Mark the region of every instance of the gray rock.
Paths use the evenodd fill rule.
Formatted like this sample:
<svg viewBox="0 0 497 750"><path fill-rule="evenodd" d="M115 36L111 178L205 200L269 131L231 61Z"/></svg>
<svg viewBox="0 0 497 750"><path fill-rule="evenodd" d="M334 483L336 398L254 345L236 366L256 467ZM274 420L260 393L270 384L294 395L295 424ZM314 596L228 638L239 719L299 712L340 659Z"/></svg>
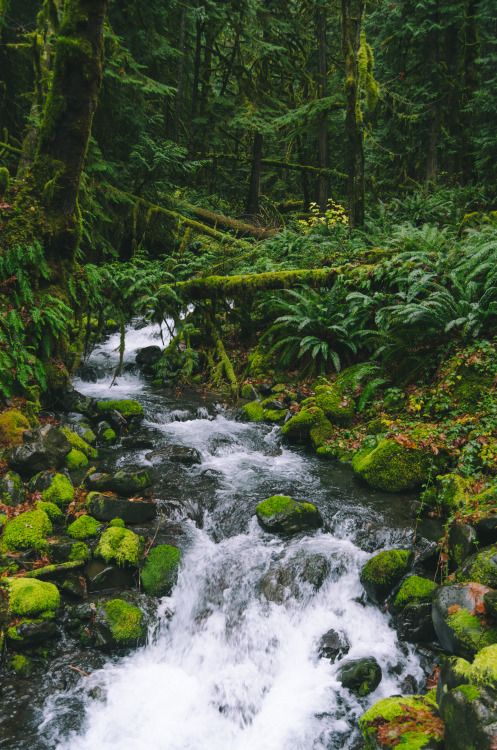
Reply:
<svg viewBox="0 0 497 750"><path fill-rule="evenodd" d="M127 524L137 524L146 523L156 517L157 513L157 505L152 501L141 500L132 501L128 499L110 496L97 493L92 493L87 502L87 507L90 514L99 521L110 521L115 518L120 518Z"/></svg>
<svg viewBox="0 0 497 750"><path fill-rule="evenodd" d="M71 445L61 430L48 423L38 429L24 433L24 444L10 451L8 458L9 466L23 476L30 476L47 469L61 467L64 463L65 458L71 449Z"/></svg>
<svg viewBox="0 0 497 750"><path fill-rule="evenodd" d="M14 506L21 505L25 500L26 494L22 479L20 475L13 471L7 471L0 479L0 502L9 506Z"/></svg>
<svg viewBox="0 0 497 750"><path fill-rule="evenodd" d="M139 366L152 366L160 360L162 356L162 349L158 346L148 346L138 350L135 360Z"/></svg>
<svg viewBox="0 0 497 750"><path fill-rule="evenodd" d="M329 660L333 663L348 653L350 649L350 644L345 634L344 633L340 633L333 629L331 629L325 633L320 640L318 648L318 653L321 658L325 658Z"/></svg>
<svg viewBox="0 0 497 750"><path fill-rule="evenodd" d="M450 653L470 658L481 648L489 644L492 639L492 631L481 614L485 612L484 597L491 589L476 583L443 586L439 587L435 594L432 605L432 620L437 637L443 649ZM497 630L494 637L497 641Z"/></svg>
<svg viewBox="0 0 497 750"><path fill-rule="evenodd" d="M201 464L202 460L200 452L193 448L180 445L169 445L161 448L146 455L146 459L154 463L158 462L169 461L187 466L191 466Z"/></svg>
<svg viewBox="0 0 497 750"><path fill-rule="evenodd" d="M342 686L361 697L368 695L376 689L382 680L382 671L380 666L374 657L369 657L349 661L340 668L337 677Z"/></svg>

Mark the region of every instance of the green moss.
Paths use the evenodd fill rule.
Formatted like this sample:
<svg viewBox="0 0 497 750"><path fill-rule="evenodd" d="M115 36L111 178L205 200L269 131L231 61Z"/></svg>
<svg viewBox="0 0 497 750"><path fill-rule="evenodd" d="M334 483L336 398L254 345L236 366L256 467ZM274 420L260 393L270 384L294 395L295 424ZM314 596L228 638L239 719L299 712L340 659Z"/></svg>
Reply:
<svg viewBox="0 0 497 750"><path fill-rule="evenodd" d="M63 427L62 430L63 433L73 448L81 452L89 458L92 459L97 457L97 450L94 448L81 437L76 433L71 430L67 427Z"/></svg>
<svg viewBox="0 0 497 750"><path fill-rule="evenodd" d="M0 198L4 197L8 191L10 183L10 174L7 168L2 166L0 169ZM0 2L0 10L4 11L2 5Z"/></svg>
<svg viewBox="0 0 497 750"><path fill-rule="evenodd" d="M66 465L69 471L75 471L79 470L84 469L89 466L89 461L86 455L81 451L73 447L66 457Z"/></svg>
<svg viewBox="0 0 497 750"><path fill-rule="evenodd" d="M117 411L125 418L132 418L143 417L144 413L143 408L139 402L132 400L111 400L109 401L101 401L97 402L97 408L99 412L104 415L112 411Z"/></svg>
<svg viewBox="0 0 497 750"><path fill-rule="evenodd" d="M468 558L464 563L462 568L456 575L457 580L461 582L476 582L491 588L497 588L497 543L489 547L484 549Z"/></svg>
<svg viewBox="0 0 497 750"><path fill-rule="evenodd" d="M120 599L114 599L102 604L113 637L118 644L125 645L131 645L132 642L140 640L146 635L146 631L143 613L138 607Z"/></svg>
<svg viewBox="0 0 497 750"><path fill-rule="evenodd" d="M117 434L111 427L107 427L109 428L104 429L100 435L100 439L107 444L112 444L116 442L118 438Z"/></svg>
<svg viewBox="0 0 497 750"><path fill-rule="evenodd" d="M13 615L21 617L34 617L43 615L52 614L57 610L60 605L60 595L58 589L54 584L33 579L23 578L18 578L9 580L9 610Z"/></svg>
<svg viewBox="0 0 497 750"><path fill-rule="evenodd" d="M21 477L16 472L8 471L0 478L0 502L6 505L16 505L22 503L25 498L25 494L24 485Z"/></svg>
<svg viewBox="0 0 497 750"><path fill-rule="evenodd" d="M453 631L459 642L470 652L476 652L484 648L497 642L497 628L487 628L477 615L473 614L468 610L464 608L460 608L448 616L447 621L448 625Z"/></svg>
<svg viewBox="0 0 497 750"><path fill-rule="evenodd" d="M310 431L310 437L312 445L317 452L326 446L327 442L334 436L334 430L333 426L329 420L325 418L314 425Z"/></svg>
<svg viewBox="0 0 497 750"><path fill-rule="evenodd" d="M377 554L369 560L367 562L361 570L361 581L380 585L389 584L401 578L407 572L411 558L411 552L407 550L386 550Z"/></svg>
<svg viewBox="0 0 497 750"><path fill-rule="evenodd" d="M364 738L366 750L376 750L380 744L376 742L378 730L382 728L382 737L388 736L389 746L409 750L421 750L432 746L433 741L440 743L444 736L444 724L438 717L436 704L430 695L426 696L412 696L408 697L400 696L387 698L379 701L363 714L359 721L359 726Z"/></svg>
<svg viewBox="0 0 497 750"><path fill-rule="evenodd" d="M391 439L382 439L375 448L357 453L352 460L353 469L358 474L373 488L391 492L399 492L404 490L415 489L419 487L428 480L433 466L433 457L428 453L419 449L407 448Z"/></svg>
<svg viewBox="0 0 497 750"><path fill-rule="evenodd" d="M151 550L147 557L141 573L141 582L144 590L147 594L158 596L169 594L172 587L176 580L181 557L181 551L176 547L168 545L159 545Z"/></svg>
<svg viewBox="0 0 497 750"><path fill-rule="evenodd" d="M49 487L42 492L42 498L44 501L53 503L60 506L65 506L71 503L74 498L74 488L70 479L63 474L58 473L55 474Z"/></svg>
<svg viewBox="0 0 497 750"><path fill-rule="evenodd" d="M409 604L418 602L431 601L437 586L432 580L422 577L416 575L412 575L405 579L400 588L394 600L394 606L398 609L402 609Z"/></svg>
<svg viewBox="0 0 497 750"><path fill-rule="evenodd" d="M29 421L23 413L16 409L10 409L0 414L0 446L9 447L20 445L23 441L23 433L30 428Z"/></svg>
<svg viewBox="0 0 497 750"><path fill-rule="evenodd" d="M456 688L456 689L463 694L468 701L476 700L480 697L481 693L477 687L473 685L462 685Z"/></svg>
<svg viewBox="0 0 497 750"><path fill-rule="evenodd" d="M286 410L272 409L264 409L263 413L263 417L264 421L266 421L277 424L284 422L287 414Z"/></svg>
<svg viewBox="0 0 497 750"><path fill-rule="evenodd" d="M83 540L97 536L102 526L101 523L91 516L87 515L82 515L76 519L73 523L71 523L67 530L70 537L79 540Z"/></svg>
<svg viewBox="0 0 497 750"><path fill-rule="evenodd" d="M249 383L244 383L241 388L241 396L243 399L250 400L254 398L255 394L253 385Z"/></svg>
<svg viewBox="0 0 497 750"><path fill-rule="evenodd" d="M292 440L300 441L304 441L309 438L312 427L325 421L325 416L323 411L315 406L310 405L303 408L283 425L281 432L285 436Z"/></svg>
<svg viewBox="0 0 497 750"><path fill-rule="evenodd" d="M248 421L253 422L260 422L264 420L264 409L260 401L255 401L245 404L242 408L242 412L244 416Z"/></svg>
<svg viewBox="0 0 497 750"><path fill-rule="evenodd" d="M472 684L497 689L497 643L482 648L476 655L472 663L460 658L455 662L454 671L459 675Z"/></svg>
<svg viewBox="0 0 497 750"><path fill-rule="evenodd" d="M316 387L315 391L316 395L315 402L317 407L321 408L329 420L333 423L339 425L349 425L352 421L355 414L355 403L353 399L345 394L336 382L334 385L323 385Z"/></svg>
<svg viewBox="0 0 497 750"><path fill-rule="evenodd" d="M45 512L51 521L55 523L60 522L64 519L64 514L57 505L51 502L41 501L36 502L36 509L40 510Z"/></svg>
<svg viewBox="0 0 497 750"><path fill-rule="evenodd" d="M124 528L114 527L110 527L102 534L94 554L107 562L111 562L121 565L126 565L137 566L141 557L143 546L143 539L130 530Z"/></svg>
<svg viewBox="0 0 497 750"><path fill-rule="evenodd" d="M3 545L5 549L14 551L33 550L40 552L46 551L47 547L46 537L52 532L52 524L47 514L42 510L36 510L23 513L9 521L5 526L3 536Z"/></svg>
<svg viewBox="0 0 497 750"><path fill-rule="evenodd" d="M123 519L119 518L115 518L110 521L109 526L110 527L114 527L123 528L125 527L125 523Z"/></svg>
<svg viewBox="0 0 497 750"><path fill-rule="evenodd" d="M467 503L470 480L454 473L437 476L435 486L428 489L421 495L421 502L425 508L432 508L437 507L448 515L455 512L460 509L465 507Z"/></svg>
<svg viewBox="0 0 497 750"><path fill-rule="evenodd" d="M256 505L256 512L258 516L269 518L275 515L290 513L301 513L305 511L313 511L317 510L315 505L311 503L299 502L288 496L273 496Z"/></svg>
<svg viewBox="0 0 497 750"><path fill-rule="evenodd" d="M90 551L88 545L81 541L72 544L69 556L69 561L74 562L78 561L82 561L86 562L90 557Z"/></svg>
<svg viewBox="0 0 497 750"><path fill-rule="evenodd" d="M29 676L32 670L32 663L30 659L24 655L20 654L14 654L11 658L9 664L10 668L20 676Z"/></svg>

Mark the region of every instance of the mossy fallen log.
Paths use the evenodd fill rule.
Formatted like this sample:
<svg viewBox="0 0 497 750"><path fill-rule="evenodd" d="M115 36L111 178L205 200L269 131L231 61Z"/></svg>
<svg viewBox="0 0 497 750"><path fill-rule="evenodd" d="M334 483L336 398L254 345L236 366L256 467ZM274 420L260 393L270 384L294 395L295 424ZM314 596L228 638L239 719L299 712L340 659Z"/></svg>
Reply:
<svg viewBox="0 0 497 750"><path fill-rule="evenodd" d="M164 291L172 288L184 301L192 301L205 299L222 298L228 299L242 295L252 295L258 292L291 288L297 285L304 285L314 288L330 286L338 276L337 269L327 268L325 269L303 269L230 276L212 276L194 279L186 282L181 282L163 287Z"/></svg>
<svg viewBox="0 0 497 750"><path fill-rule="evenodd" d="M217 228L218 226L235 232L237 236L250 236L260 240L273 236L280 230L273 228L261 227L208 210L201 207L190 204L183 204L185 210L204 222L208 225Z"/></svg>

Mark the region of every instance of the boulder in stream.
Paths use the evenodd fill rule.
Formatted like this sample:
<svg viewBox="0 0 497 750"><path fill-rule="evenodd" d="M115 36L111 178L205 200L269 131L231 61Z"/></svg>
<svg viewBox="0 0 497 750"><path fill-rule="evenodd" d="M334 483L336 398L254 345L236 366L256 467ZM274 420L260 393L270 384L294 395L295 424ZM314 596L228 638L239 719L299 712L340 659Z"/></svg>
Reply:
<svg viewBox="0 0 497 750"><path fill-rule="evenodd" d="M127 524L139 524L146 523L156 517L157 513L157 507L154 501L139 498L131 500L126 498L121 498L114 495L107 495L96 492L89 492L87 499L87 507L90 514L99 521L103 521L107 522L117 518L121 519Z"/></svg>
<svg viewBox="0 0 497 750"><path fill-rule="evenodd" d="M176 547L171 545L163 544L155 547L150 550L141 571L140 578L143 589L147 594L154 596L164 596L169 595L177 580L179 567L181 559L181 551Z"/></svg>
<svg viewBox="0 0 497 750"><path fill-rule="evenodd" d="M138 349L135 360L137 365L141 367L150 367L154 365L161 359L162 355L162 351L161 347L154 345L149 346Z"/></svg>
<svg viewBox="0 0 497 750"><path fill-rule="evenodd" d="M348 661L339 669L337 677L342 686L361 697L368 695L376 689L382 680L382 671L380 665L374 657L367 657Z"/></svg>
<svg viewBox="0 0 497 750"><path fill-rule="evenodd" d="M256 508L257 519L264 530L269 532L276 533L290 534L317 529L323 525L323 520L319 511L315 505L309 502L299 502L288 496L273 496L258 504Z"/></svg>
<svg viewBox="0 0 497 750"><path fill-rule="evenodd" d="M380 700L365 712L358 722L365 744L365 750L389 750L394 747L416 750L441 750L445 747L444 742L444 724L438 713L437 705L431 696L413 695L415 696L394 696Z"/></svg>
<svg viewBox="0 0 497 750"><path fill-rule="evenodd" d="M383 603L408 571L413 557L412 552L404 549L394 549L380 552L372 557L363 567L361 573L361 582L371 600L378 604Z"/></svg>
<svg viewBox="0 0 497 750"><path fill-rule="evenodd" d="M350 649L350 644L345 634L330 628L320 639L318 649L318 653L321 658L327 659L333 663L348 653Z"/></svg>
<svg viewBox="0 0 497 750"><path fill-rule="evenodd" d="M62 431L51 424L47 424L37 429L24 433L24 444L13 449L8 455L9 466L23 476L31 477L38 472L48 469L61 467L70 451L72 446Z"/></svg>
<svg viewBox="0 0 497 750"><path fill-rule="evenodd" d="M89 475L86 479L86 486L90 491L103 492L109 491L126 496L140 495L151 486L152 483L150 475L147 469L140 468L119 470L115 474L96 472Z"/></svg>
<svg viewBox="0 0 497 750"><path fill-rule="evenodd" d="M146 459L153 463L158 462L169 461L187 466L197 465L202 463L202 458L200 452L194 448L181 445L169 445L161 447L161 448L146 455Z"/></svg>
<svg viewBox="0 0 497 750"><path fill-rule="evenodd" d="M437 637L441 645L448 653L470 658L482 648L497 642L497 627L488 622L486 618L485 596L492 590L478 583L469 583L443 586L438 589L433 599L432 612L433 623Z"/></svg>
<svg viewBox="0 0 497 750"><path fill-rule="evenodd" d="M99 601L91 605L82 605L79 609L81 619L85 624L80 631L80 637L83 642L97 648L110 652L125 650L141 645L145 642L146 634L146 625L144 613L138 606L123 599L118 598L105 601Z"/></svg>
<svg viewBox="0 0 497 750"><path fill-rule="evenodd" d="M404 580L393 602L391 607L396 628L401 638L414 643L431 642L436 638L432 620L432 600L437 589L437 585L432 580L415 575L411 575Z"/></svg>

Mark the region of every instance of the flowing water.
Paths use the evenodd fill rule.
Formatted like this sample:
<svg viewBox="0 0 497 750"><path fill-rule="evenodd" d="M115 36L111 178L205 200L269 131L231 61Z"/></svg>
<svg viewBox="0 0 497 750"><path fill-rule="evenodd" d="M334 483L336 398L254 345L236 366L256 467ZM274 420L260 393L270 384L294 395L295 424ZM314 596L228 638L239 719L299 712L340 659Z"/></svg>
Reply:
<svg viewBox="0 0 497 750"><path fill-rule="evenodd" d="M170 443L193 447L201 453L201 464L188 468L146 458L151 449L115 449L114 464L149 464L154 472L156 496L180 526L183 560L179 580L172 596L161 601L146 646L124 658L113 658L67 689L56 689L49 674L44 683L51 696L37 715L38 725L29 743L9 747L54 748L61 750L327 750L357 747L357 717L376 699L401 692L409 675L410 684L422 685L423 673L416 653L399 642L386 614L364 602L358 571L373 550L411 540L410 499L373 493L357 483L347 468L283 445L276 428L237 421L235 413L214 403L187 396L178 401L169 393L151 388L131 367L137 348L154 343L158 332L151 327L129 330L125 374L113 386L111 373L117 359L118 336L113 336L92 354L93 382L76 381L77 389L97 397L131 397L142 401L147 416L141 432L154 442L155 450ZM319 506L326 523L324 530L286 540L263 533L253 515L256 502L276 493L313 501ZM370 697L358 700L337 682L337 671L344 660L374 655L383 669L383 681ZM318 639L331 628L346 634L351 646L349 654L334 664L317 656ZM325 581L318 591L300 575L307 561L321 560L326 559ZM281 571L297 571L289 577Z"/></svg>

